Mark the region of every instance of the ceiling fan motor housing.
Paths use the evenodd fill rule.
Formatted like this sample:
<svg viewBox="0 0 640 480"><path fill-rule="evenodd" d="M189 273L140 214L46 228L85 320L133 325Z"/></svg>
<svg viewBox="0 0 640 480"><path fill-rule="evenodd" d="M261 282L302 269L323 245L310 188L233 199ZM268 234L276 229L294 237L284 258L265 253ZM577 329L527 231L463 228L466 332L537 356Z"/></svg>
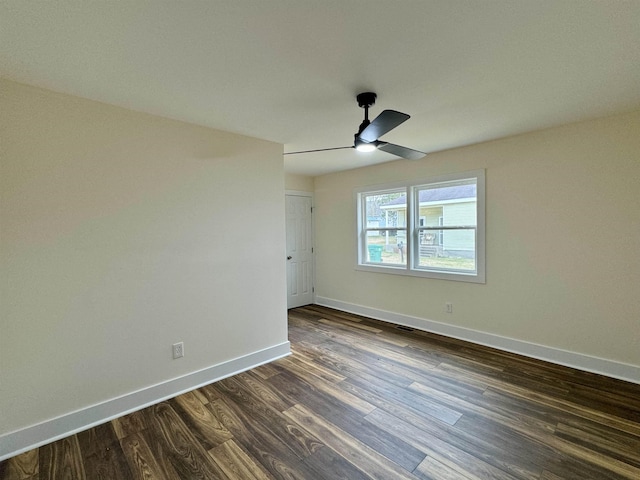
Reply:
<svg viewBox="0 0 640 480"><path fill-rule="evenodd" d="M369 107L374 105L378 94L371 92L364 92L359 94L358 94L356 98L359 106L366 109Z"/></svg>

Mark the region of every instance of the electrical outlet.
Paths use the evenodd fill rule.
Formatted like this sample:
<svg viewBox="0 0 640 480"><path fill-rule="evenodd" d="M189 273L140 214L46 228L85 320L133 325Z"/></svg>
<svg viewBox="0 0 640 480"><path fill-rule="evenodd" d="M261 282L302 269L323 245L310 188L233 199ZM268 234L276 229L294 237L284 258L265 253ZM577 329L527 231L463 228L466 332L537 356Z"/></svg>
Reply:
<svg viewBox="0 0 640 480"><path fill-rule="evenodd" d="M453 309L453 307L452 303L446 303L445 305L445 309L446 313L452 313Z"/></svg>
<svg viewBox="0 0 640 480"><path fill-rule="evenodd" d="M180 358L184 356L184 344L183 342L179 342L172 345L173 359L175 359Z"/></svg>

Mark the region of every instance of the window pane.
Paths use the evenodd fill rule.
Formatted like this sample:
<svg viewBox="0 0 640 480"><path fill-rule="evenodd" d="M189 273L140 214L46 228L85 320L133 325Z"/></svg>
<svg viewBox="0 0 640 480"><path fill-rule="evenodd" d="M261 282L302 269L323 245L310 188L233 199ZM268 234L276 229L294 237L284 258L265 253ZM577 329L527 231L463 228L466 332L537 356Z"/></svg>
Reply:
<svg viewBox="0 0 640 480"><path fill-rule="evenodd" d="M363 260L368 263L392 265L406 265L406 230L407 220L406 189L392 190L363 195L366 218L365 250L363 254ZM376 227L385 229L383 230L375 230Z"/></svg>
<svg viewBox="0 0 640 480"><path fill-rule="evenodd" d="M383 231L377 230L367 230L366 235L366 244L365 261L369 263L373 263L391 265L406 265L406 229L390 230Z"/></svg>
<svg viewBox="0 0 640 480"><path fill-rule="evenodd" d="M461 228L457 229L451 227L477 227L477 193L476 178L457 181L437 183L417 187L415 195L418 205L416 213L418 229L417 260L414 265L418 268L429 268L455 271L476 272L476 233L475 228ZM450 227L445 229L435 229L439 226Z"/></svg>
<svg viewBox="0 0 640 480"><path fill-rule="evenodd" d="M476 263L474 230L432 230L424 232L424 238L429 237L433 237L436 243L420 243L418 257L418 266L424 268L430 268L474 272L476 269ZM448 249L444 249L442 244L437 244L437 239L448 236L457 235L459 241L466 245L473 245L473 247L459 250Z"/></svg>
<svg viewBox="0 0 640 480"><path fill-rule="evenodd" d="M367 218L366 228L387 227L406 227L406 193L404 189L402 190L390 191L373 194L368 194L364 196L365 202L365 210Z"/></svg>

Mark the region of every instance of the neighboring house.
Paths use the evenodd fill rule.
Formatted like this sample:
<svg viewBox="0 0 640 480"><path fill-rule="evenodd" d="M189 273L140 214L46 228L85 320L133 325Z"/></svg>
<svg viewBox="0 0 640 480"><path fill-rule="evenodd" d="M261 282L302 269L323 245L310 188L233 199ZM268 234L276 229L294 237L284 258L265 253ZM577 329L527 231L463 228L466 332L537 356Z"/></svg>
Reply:
<svg viewBox="0 0 640 480"><path fill-rule="evenodd" d="M466 185L444 186L419 191L419 214L418 225L422 227L453 226L464 226L475 225L476 213L476 184ZM419 240L422 253L437 256L457 256L471 258L474 254L474 230L448 230L431 230L421 232ZM397 217L397 227L406 227L406 195L402 195L380 206L386 217ZM399 235L396 242L407 242Z"/></svg>
<svg viewBox="0 0 640 480"><path fill-rule="evenodd" d="M369 216L371 217L367 217L367 228L375 228L379 227L384 226L384 220L377 217L375 217ZM376 236L380 234L376 231L371 231L366 234L369 236Z"/></svg>

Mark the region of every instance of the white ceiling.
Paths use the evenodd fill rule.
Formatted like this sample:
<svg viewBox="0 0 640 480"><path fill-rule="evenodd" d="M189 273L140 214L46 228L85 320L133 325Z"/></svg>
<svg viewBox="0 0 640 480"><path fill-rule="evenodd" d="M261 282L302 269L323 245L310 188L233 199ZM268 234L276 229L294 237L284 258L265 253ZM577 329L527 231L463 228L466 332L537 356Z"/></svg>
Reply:
<svg viewBox="0 0 640 480"><path fill-rule="evenodd" d="M355 101L355 94L370 90L378 93L378 101L371 111L371 119L384 109L396 109L413 117L383 139L428 153L571 122L640 108L640 1L537 0L521 1L438 0L426 1L333 0L123 1L116 2L1 0L0 5L0 76L13 80L158 115L283 143L285 152L350 145L364 114ZM284 156L287 172L314 175L397 159L383 152L366 155L348 149L334 152Z"/></svg>

